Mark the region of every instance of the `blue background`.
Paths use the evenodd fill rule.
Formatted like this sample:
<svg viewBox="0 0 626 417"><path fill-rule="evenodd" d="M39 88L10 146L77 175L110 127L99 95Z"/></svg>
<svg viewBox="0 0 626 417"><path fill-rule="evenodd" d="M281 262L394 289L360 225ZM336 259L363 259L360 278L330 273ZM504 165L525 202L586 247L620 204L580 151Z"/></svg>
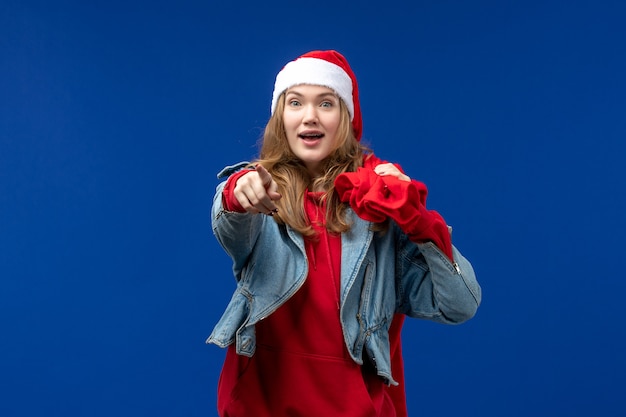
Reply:
<svg viewBox="0 0 626 417"><path fill-rule="evenodd" d="M3 0L0 13L0 416L215 416L215 391L224 351L204 343L234 289L229 260L210 233L209 211L218 169L227 164L252 157L268 115L274 76L286 62L311 49L337 49L347 56L359 79L365 139L380 157L400 163L409 175L429 185L429 206L441 212L454 229L454 242L474 264L485 297L476 318L461 326L444 326L422 321L407 321L404 334L409 408L413 416L623 416L626 412L625 274L624 270L626 95L626 3L619 1L388 1L361 5L354 1L300 2L31 1Z"/></svg>

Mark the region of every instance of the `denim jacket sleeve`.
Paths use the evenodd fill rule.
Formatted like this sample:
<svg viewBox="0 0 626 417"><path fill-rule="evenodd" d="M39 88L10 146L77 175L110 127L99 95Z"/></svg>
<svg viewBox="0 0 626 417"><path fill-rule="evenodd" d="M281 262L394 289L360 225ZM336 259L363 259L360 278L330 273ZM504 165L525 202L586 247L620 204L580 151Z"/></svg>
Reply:
<svg viewBox="0 0 626 417"><path fill-rule="evenodd" d="M212 228L214 235L227 254L233 259L233 271L236 277L239 281L241 272L247 262L267 216L252 215L248 213L238 213L225 210L222 200L222 191L226 184L226 180L218 185L216 191L213 201L211 216Z"/></svg>
<svg viewBox="0 0 626 417"><path fill-rule="evenodd" d="M410 242L403 233L400 233L398 248L397 273L398 311L411 317L427 319L448 324L457 324L468 320L474 316L481 301L481 289L476 279L473 268L469 261L453 246L454 263L438 248L432 242L417 244Z"/></svg>

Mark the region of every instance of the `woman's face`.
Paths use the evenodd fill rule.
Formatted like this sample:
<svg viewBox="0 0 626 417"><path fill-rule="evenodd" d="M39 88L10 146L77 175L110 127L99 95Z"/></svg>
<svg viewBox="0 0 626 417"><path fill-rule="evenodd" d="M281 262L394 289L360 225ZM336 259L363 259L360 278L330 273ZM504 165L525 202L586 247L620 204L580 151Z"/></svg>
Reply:
<svg viewBox="0 0 626 417"><path fill-rule="evenodd" d="M325 87L310 85L300 85L291 88L286 91L283 119L284 127L290 149L305 165L313 177L322 175L320 163L336 149L338 140L337 135L341 117L340 100L333 90Z"/></svg>

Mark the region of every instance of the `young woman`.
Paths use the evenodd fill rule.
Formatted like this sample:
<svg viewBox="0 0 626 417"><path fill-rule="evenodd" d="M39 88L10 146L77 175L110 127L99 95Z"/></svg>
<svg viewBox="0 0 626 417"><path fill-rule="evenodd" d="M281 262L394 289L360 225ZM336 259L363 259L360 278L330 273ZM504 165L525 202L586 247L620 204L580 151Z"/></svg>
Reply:
<svg viewBox="0 0 626 417"><path fill-rule="evenodd" d="M356 78L344 57L335 51L313 51L287 64L276 77L270 119L266 127L259 159L253 164L244 163L225 168L220 175L229 178L218 186L212 210L213 232L232 260L237 287L223 315L207 341L228 348L218 387L218 410L221 417L341 416L346 417L389 417L406 415L400 333L404 316L458 324L474 316L482 295L470 264L451 243L450 231L440 214L425 208L427 190L423 183L410 179L398 166L381 160L360 143L362 125Z"/></svg>

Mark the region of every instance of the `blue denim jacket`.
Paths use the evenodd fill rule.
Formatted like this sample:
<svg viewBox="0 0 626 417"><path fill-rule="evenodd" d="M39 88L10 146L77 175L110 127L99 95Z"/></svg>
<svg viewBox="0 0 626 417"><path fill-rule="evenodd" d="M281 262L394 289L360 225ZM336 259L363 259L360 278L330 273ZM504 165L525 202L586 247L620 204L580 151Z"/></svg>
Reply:
<svg viewBox="0 0 626 417"><path fill-rule="evenodd" d="M391 374L388 330L395 313L451 324L461 323L473 317L481 301L481 290L470 263L453 246L454 264L432 243L414 244L393 221L386 233L372 232L370 223L359 218L353 211L349 210L353 227L342 235L342 249L340 309L341 323L347 348L355 363L362 364L364 351L375 366L378 374L389 384L396 384ZM234 342L238 354L252 356L255 350L255 324L271 314L302 286L308 274L308 263L302 235L287 226L279 225L269 216L230 212L223 209L222 200L223 181L217 188L212 207L212 228L217 239L233 261L233 270L237 285L231 300L207 341L224 348ZM226 167L223 173L228 174L241 166Z"/></svg>

